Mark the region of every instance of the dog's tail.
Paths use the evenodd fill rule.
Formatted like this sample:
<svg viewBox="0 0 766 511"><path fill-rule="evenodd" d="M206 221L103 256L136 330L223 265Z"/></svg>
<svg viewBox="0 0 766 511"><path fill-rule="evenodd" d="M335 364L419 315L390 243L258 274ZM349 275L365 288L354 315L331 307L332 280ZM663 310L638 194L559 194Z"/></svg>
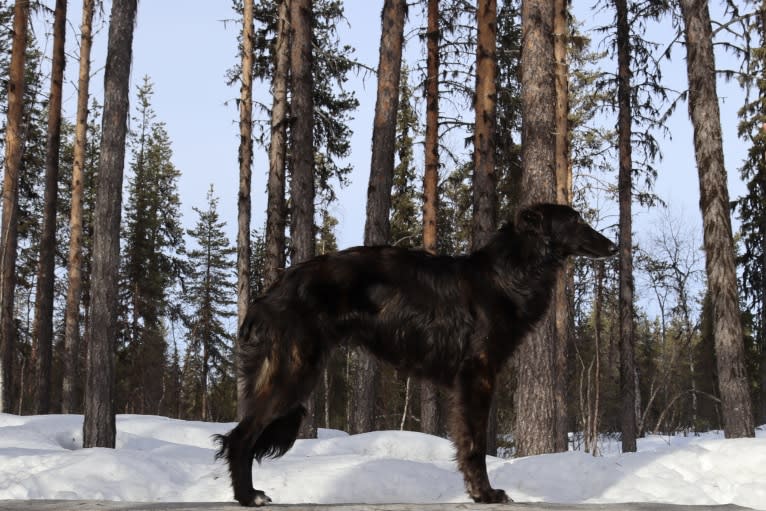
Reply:
<svg viewBox="0 0 766 511"><path fill-rule="evenodd" d="M282 416L274 420L266 427L258 438L253 449L255 459L260 463L263 458L278 458L284 455L293 445L297 437L300 426L306 413L306 408L302 405L298 405Z"/></svg>
<svg viewBox="0 0 766 511"><path fill-rule="evenodd" d="M298 405L282 416L274 420L261 432L252 448L253 457L260 463L263 458L278 458L284 455L293 445L298 435L298 431L307 411L303 405ZM214 442L218 447L215 457L216 460L229 458L233 431L228 434L217 434L212 437Z"/></svg>
<svg viewBox="0 0 766 511"><path fill-rule="evenodd" d="M215 458L217 460L224 459L224 458L228 459L230 441L229 443L229 434L217 434L212 436L213 442L218 445L218 450L216 451Z"/></svg>

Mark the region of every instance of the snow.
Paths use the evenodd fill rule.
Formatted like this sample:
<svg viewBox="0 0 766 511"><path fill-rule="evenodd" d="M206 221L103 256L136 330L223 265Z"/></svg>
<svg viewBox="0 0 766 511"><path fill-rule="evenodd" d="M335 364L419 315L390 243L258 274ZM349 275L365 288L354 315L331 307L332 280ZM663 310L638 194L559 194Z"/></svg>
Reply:
<svg viewBox="0 0 766 511"><path fill-rule="evenodd" d="M0 414L0 499L88 499L130 501L220 502L233 500L225 464L214 460L215 447L210 436L230 430L234 424L191 422L153 416L121 415L117 418L117 449L82 449L82 415L21 416ZM607 454L596 458L580 451L515 459L486 458L492 486L505 489L516 502L599 503L647 502L695 505L735 504L766 511L766 428L760 427L754 439L724 440L721 432L671 437L652 436L639 440L639 452L622 454L613 442L604 441L601 450ZM336 430L321 430L317 440L299 440L293 449L280 460L268 460L254 470L255 487L263 490L277 503L323 503L468 502L454 459L454 449L448 440L418 433L397 431L376 432L351 436Z"/></svg>

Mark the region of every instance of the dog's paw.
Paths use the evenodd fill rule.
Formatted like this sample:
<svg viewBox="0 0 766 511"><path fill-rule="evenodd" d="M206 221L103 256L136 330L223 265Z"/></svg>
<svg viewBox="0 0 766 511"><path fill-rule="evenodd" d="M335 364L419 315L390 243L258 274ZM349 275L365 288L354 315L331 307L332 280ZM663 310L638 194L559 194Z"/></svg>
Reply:
<svg viewBox="0 0 766 511"><path fill-rule="evenodd" d="M264 492L259 490L255 490L255 493L253 501L254 502L254 506L259 507L267 504L272 502L271 498L267 496Z"/></svg>
<svg viewBox="0 0 766 511"><path fill-rule="evenodd" d="M247 507L259 507L263 506L272 502L271 498L266 495L263 491L257 490L251 490L245 494L247 495L235 496L235 498L242 506Z"/></svg>
<svg viewBox="0 0 766 511"><path fill-rule="evenodd" d="M472 495L473 500L478 503L507 503L512 502L512 498L511 500L503 489L494 489L490 488L489 490L485 491L478 495Z"/></svg>

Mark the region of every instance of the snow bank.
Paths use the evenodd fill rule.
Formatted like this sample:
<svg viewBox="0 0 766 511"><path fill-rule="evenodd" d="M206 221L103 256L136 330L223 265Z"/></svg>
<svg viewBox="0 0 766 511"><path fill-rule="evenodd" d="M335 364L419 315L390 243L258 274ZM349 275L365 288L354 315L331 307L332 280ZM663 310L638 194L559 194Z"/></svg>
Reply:
<svg viewBox="0 0 766 511"><path fill-rule="evenodd" d="M82 449L82 417L73 415L23 416L0 414L0 499L94 499L136 501L232 501L227 470L223 462L215 462L212 435L228 431L234 424L191 422L152 416L122 415L117 418L117 449ZM650 437L639 440L639 452L595 457L577 451L510 460L488 457L488 469L493 486L505 489L514 500L571 503L657 502L681 504L736 504L766 511L766 432L761 428L756 439L724 440L720 433L683 437ZM466 502L462 479L453 460L455 451L448 440L413 432L376 432L351 436L335 430L321 430L317 440L299 440L289 454L278 460L268 460L255 470L255 486L270 495L276 503L413 502ZM602 451L612 453L618 450L607 444Z"/></svg>

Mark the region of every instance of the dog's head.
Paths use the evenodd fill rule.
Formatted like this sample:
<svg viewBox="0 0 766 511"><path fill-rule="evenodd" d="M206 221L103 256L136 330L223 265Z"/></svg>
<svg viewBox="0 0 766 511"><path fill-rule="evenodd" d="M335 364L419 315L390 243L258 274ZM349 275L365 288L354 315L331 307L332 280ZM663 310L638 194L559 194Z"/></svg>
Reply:
<svg viewBox="0 0 766 511"><path fill-rule="evenodd" d="M553 250L564 257L571 256L584 256L592 258L600 258L612 256L618 251L617 245L587 224L577 211L568 206L553 204L537 204L520 210L516 219L517 232L524 234L529 234L542 237Z"/></svg>

